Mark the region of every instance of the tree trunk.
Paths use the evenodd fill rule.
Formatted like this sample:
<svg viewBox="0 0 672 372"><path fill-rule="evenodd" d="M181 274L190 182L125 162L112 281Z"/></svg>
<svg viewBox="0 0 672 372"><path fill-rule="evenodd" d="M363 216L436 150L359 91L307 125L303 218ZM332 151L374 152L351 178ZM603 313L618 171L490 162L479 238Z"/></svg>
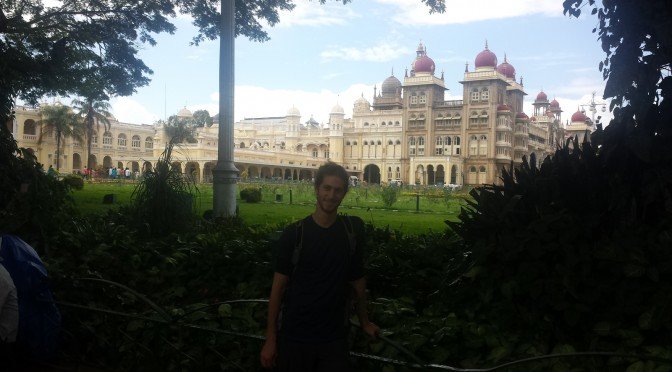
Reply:
<svg viewBox="0 0 672 372"><path fill-rule="evenodd" d="M59 131L56 132L57 137L56 160L56 170L59 171L60 169L60 150L61 136L61 132Z"/></svg>

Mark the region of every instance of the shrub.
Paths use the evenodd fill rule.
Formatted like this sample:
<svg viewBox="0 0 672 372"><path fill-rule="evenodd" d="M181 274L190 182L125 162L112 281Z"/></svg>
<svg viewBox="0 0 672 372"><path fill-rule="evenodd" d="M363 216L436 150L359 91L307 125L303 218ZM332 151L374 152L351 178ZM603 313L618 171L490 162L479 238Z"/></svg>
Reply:
<svg viewBox="0 0 672 372"><path fill-rule="evenodd" d="M544 160L539 168L524 160L521 168L503 172L502 185L491 185L472 190L474 201L460 215L461 222L452 224L474 254L474 264L460 290L454 293L453 300L460 303L483 322L506 333L514 334L549 351L557 344L567 344L578 350L624 350L630 352L657 345L671 345L672 313L668 305L672 296L672 220L669 212L658 214L659 220L652 224L644 214L638 215L635 208L644 201L637 196L641 191L628 185L630 181L605 166L606 154L596 152L598 147L585 142L582 146L575 140ZM649 193L647 202L656 201L656 193ZM665 194L660 193L659 205L664 205Z"/></svg>
<svg viewBox="0 0 672 372"><path fill-rule="evenodd" d="M145 172L143 179L138 183L131 197L130 215L137 225L149 227L151 234L158 235L178 231L184 231L190 228L195 217L195 210L193 194L199 191L190 177L184 177L178 169L171 166L171 157L174 144L170 143L159 158L156 167L152 170Z"/></svg>
<svg viewBox="0 0 672 372"><path fill-rule="evenodd" d="M397 200L399 192L399 188L395 186L386 186L382 188L381 192L381 196L384 206L390 208Z"/></svg>
<svg viewBox="0 0 672 372"><path fill-rule="evenodd" d="M78 175L72 174L70 174L65 176L62 180L63 183L69 187L73 189L79 190L83 189L84 185L84 181L82 177Z"/></svg>
<svg viewBox="0 0 672 372"><path fill-rule="evenodd" d="M240 195L241 199L242 199L249 203L257 203L261 201L262 199L262 193L260 188L250 187L246 187L240 191Z"/></svg>

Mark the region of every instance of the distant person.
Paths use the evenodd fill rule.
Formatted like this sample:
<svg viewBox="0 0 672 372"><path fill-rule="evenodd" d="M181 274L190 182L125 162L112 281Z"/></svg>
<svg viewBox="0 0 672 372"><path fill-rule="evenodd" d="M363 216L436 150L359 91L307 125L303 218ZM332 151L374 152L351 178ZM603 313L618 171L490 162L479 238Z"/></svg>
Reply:
<svg viewBox="0 0 672 372"><path fill-rule="evenodd" d="M17 291L11 276L2 263L2 258L0 258L0 364L2 371L12 371L16 368L14 356L15 354L15 344L18 331L18 324L19 320L18 307Z"/></svg>
<svg viewBox="0 0 672 372"><path fill-rule="evenodd" d="M111 177L112 179L116 179L117 177L118 171L117 173L117 168L113 168L115 167L111 168Z"/></svg>
<svg viewBox="0 0 672 372"><path fill-rule="evenodd" d="M373 337L379 333L379 327L368 320L363 262L363 221L357 217L338 216L338 207L348 191L348 176L344 168L337 164L329 162L319 167L315 180L316 208L312 214L285 229L279 241L278 252L269 303L266 341L259 356L263 368L277 367L278 372L319 372L328 371L341 372L349 370L348 334L350 294L354 295L357 316L365 333Z"/></svg>
<svg viewBox="0 0 672 372"><path fill-rule="evenodd" d="M48 169L47 174L49 176L54 177L56 176L56 172L51 164Z"/></svg>
<svg viewBox="0 0 672 372"><path fill-rule="evenodd" d="M130 179L131 175L131 172L129 168L127 167L126 166L124 173L125 171L125 177L126 179Z"/></svg>

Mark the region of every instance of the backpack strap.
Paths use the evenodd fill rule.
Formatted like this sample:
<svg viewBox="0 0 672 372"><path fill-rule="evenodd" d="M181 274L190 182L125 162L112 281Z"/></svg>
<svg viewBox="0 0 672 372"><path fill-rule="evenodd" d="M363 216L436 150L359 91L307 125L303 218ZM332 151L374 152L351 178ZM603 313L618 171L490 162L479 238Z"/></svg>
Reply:
<svg viewBox="0 0 672 372"><path fill-rule="evenodd" d="M357 240L357 236L354 230L354 226L353 226L351 217L346 214L340 214L339 218L344 226L345 228L348 239L349 251L351 258L353 256L356 249Z"/></svg>
<svg viewBox="0 0 672 372"><path fill-rule="evenodd" d="M298 264L302 247L304 231L303 220L299 220L296 224L295 229L296 229L295 236L295 243L293 252L292 257L292 264L293 268L291 273L294 274L298 266Z"/></svg>

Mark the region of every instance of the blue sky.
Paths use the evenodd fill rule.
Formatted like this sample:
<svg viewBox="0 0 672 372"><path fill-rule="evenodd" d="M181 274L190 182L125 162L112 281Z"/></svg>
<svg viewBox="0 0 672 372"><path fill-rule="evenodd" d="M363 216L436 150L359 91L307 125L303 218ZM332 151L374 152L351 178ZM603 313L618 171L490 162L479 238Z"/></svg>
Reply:
<svg viewBox="0 0 672 372"><path fill-rule="evenodd" d="M576 110L579 104L588 102L594 90L600 98L605 84L597 67L604 55L596 35L590 32L599 22L587 12L579 20L562 15L562 0L447 0L447 13L430 15L420 0L355 0L344 6L339 1L321 5L313 1L296 0L296 10L281 14L280 24L268 29L271 40L264 43L252 42L240 36L236 41L236 87L235 120L246 117L283 116L294 104L301 112L303 122L312 117L326 123L330 110L337 102L345 108L347 118L352 115L352 102L362 94L371 101L374 86L379 84L393 72L401 80L415 57L415 50L420 40L426 46L428 55L436 62L436 76L444 70L448 99L462 99L461 83L466 61L472 71L475 56L484 49L485 40L501 64L505 56L516 69L516 77L523 76L526 92L527 114L532 113L530 104L541 89L560 102L566 119ZM188 17L182 16L174 20L179 30L173 35L158 35L158 46L143 49L140 56L154 72L151 85L138 90L134 96L112 99L113 114L123 122L149 124L186 106L189 110L206 109L212 114L217 113L218 67L219 44L217 40L204 43L197 47L188 45L196 31Z"/></svg>

